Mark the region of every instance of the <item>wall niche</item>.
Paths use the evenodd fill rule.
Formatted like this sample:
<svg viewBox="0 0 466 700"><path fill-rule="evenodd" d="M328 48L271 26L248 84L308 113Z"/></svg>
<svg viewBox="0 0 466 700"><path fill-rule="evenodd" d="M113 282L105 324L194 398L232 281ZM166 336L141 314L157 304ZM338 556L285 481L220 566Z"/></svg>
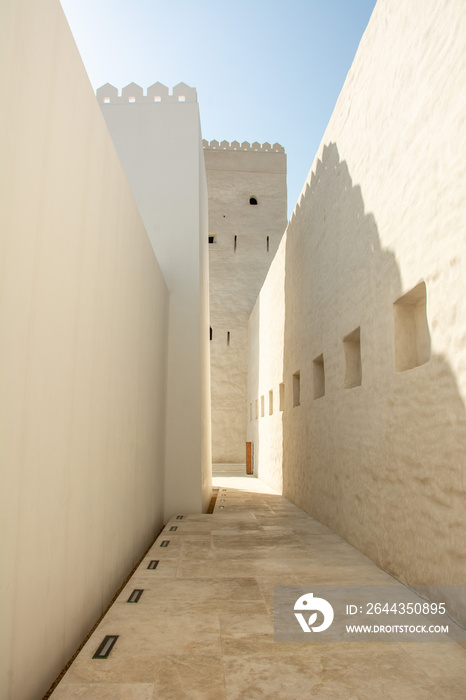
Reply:
<svg viewBox="0 0 466 700"><path fill-rule="evenodd" d="M346 388L352 388L361 385L362 379L361 351L360 342L360 327L359 327L343 338L343 342L345 357L346 368L344 386Z"/></svg>
<svg viewBox="0 0 466 700"><path fill-rule="evenodd" d="M431 351L431 341L427 318L426 303L426 285L424 280L394 302L395 363L395 368L397 372L409 370L426 363L430 359Z"/></svg>

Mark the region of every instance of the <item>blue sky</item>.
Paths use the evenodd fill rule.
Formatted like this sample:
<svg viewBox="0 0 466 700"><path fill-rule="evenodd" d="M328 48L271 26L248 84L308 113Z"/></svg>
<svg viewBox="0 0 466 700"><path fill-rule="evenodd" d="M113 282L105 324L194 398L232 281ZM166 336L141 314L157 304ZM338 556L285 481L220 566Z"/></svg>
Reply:
<svg viewBox="0 0 466 700"><path fill-rule="evenodd" d="M133 81L145 88L158 80L171 88L181 80L198 89L203 137L207 139L269 142L283 145L288 157L288 211L292 212L375 4L375 0L123 0L60 0L64 9L94 89L107 82L121 88Z"/></svg>

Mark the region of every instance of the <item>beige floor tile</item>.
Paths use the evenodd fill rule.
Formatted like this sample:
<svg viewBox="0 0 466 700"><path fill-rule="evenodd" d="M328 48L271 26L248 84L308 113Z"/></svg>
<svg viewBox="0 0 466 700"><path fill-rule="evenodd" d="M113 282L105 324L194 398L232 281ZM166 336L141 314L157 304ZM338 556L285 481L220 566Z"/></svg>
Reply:
<svg viewBox="0 0 466 700"><path fill-rule="evenodd" d="M98 684L79 684L59 685L50 697L53 700L152 700L154 688L154 684L136 683L138 684L126 683L100 683Z"/></svg>
<svg viewBox="0 0 466 700"><path fill-rule="evenodd" d="M228 700L251 700L271 698L275 700L288 700L296 698L304 699L313 697L313 690L318 682L318 677L310 674L306 665L306 660L301 657L274 658L272 664L268 658L252 655L248 657L224 657L225 680Z"/></svg>
<svg viewBox="0 0 466 700"><path fill-rule="evenodd" d="M63 685L73 684L77 685L85 683L154 683L159 663L159 657L153 656L136 656L110 655L108 659L91 659L95 650L88 647L85 652L79 655L61 681Z"/></svg>
<svg viewBox="0 0 466 700"><path fill-rule="evenodd" d="M225 506L211 515L188 515L179 521L173 516L117 600L81 652L52 696L52 700L110 700L255 700L359 700L384 698L390 700L458 700L466 698L466 646L450 643L277 643L273 635L274 587L288 585L346 584L387 585L399 583L341 538L256 479L243 476L214 478L218 491L217 506ZM119 634L119 639L107 660L95 660L91 657L106 634ZM137 605L125 602L134 588L145 589ZM151 559L160 560L156 570L146 569ZM164 538L171 542L165 549L159 546Z"/></svg>
<svg viewBox="0 0 466 700"><path fill-rule="evenodd" d="M466 697L466 680L464 676L453 676L440 681L436 682L437 697L447 700L464 700Z"/></svg>
<svg viewBox="0 0 466 700"><path fill-rule="evenodd" d="M186 657L165 657L161 662L154 688L154 700L226 700L226 694L221 655L213 656L199 654Z"/></svg>
<svg viewBox="0 0 466 700"><path fill-rule="evenodd" d="M222 639L249 638L262 637L266 636L273 637L274 631L273 620L273 616L269 614L267 609L264 605L254 612L237 612L219 616L221 633Z"/></svg>
<svg viewBox="0 0 466 700"><path fill-rule="evenodd" d="M452 677L462 677L466 683L466 650L456 643L442 642L437 643L427 642L420 643L407 643L403 644L403 649L417 667L421 669L431 678L435 680L442 680Z"/></svg>
<svg viewBox="0 0 466 700"><path fill-rule="evenodd" d="M178 577L201 578L221 578L244 577L248 578L260 575L265 575L269 576L274 574L286 576L289 573L286 564L280 561L272 560L266 558L257 560L238 557L212 561L204 561L201 566L196 562L180 562L178 569Z"/></svg>

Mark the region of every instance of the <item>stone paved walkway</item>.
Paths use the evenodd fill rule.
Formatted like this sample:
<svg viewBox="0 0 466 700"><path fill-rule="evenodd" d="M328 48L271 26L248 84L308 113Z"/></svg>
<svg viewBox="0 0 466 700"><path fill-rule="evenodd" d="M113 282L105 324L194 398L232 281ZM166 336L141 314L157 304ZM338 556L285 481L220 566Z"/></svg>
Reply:
<svg viewBox="0 0 466 700"><path fill-rule="evenodd" d="M395 699L441 700L466 698L466 647L455 643L276 643L273 637L273 598L275 585L342 584L396 584L394 580L337 535L253 477L215 477L214 484L219 490L214 514L171 519L132 578L52 694L52 700L256 700L360 700ZM107 660L91 658L105 635L120 635ZM137 604L126 603L133 589L145 590ZM147 569L150 560L159 560L156 570ZM170 542L165 548L160 546L163 540Z"/></svg>

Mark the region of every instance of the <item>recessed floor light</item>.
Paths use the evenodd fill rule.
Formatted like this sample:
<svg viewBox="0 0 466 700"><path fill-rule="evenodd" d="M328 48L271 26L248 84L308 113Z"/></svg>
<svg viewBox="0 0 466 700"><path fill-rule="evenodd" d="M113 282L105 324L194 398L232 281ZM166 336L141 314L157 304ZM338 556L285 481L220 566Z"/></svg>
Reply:
<svg viewBox="0 0 466 700"><path fill-rule="evenodd" d="M169 545L170 541L164 540L160 545L160 547L167 547Z"/></svg>
<svg viewBox="0 0 466 700"><path fill-rule="evenodd" d="M119 636L120 635L107 635L102 642L94 654L93 659L106 659L109 655Z"/></svg>
<svg viewBox="0 0 466 700"><path fill-rule="evenodd" d="M175 517L177 518L176 519L180 520L183 519L184 516L183 515L179 515Z"/></svg>
<svg viewBox="0 0 466 700"><path fill-rule="evenodd" d="M177 527L175 526L173 526L170 528L170 532L172 532L177 531Z"/></svg>
<svg viewBox="0 0 466 700"><path fill-rule="evenodd" d="M150 569L156 569L158 564L159 564L159 560L151 560L147 568Z"/></svg>
<svg viewBox="0 0 466 700"><path fill-rule="evenodd" d="M141 597L144 590L145 589L134 589L127 601L129 603L137 603Z"/></svg>

